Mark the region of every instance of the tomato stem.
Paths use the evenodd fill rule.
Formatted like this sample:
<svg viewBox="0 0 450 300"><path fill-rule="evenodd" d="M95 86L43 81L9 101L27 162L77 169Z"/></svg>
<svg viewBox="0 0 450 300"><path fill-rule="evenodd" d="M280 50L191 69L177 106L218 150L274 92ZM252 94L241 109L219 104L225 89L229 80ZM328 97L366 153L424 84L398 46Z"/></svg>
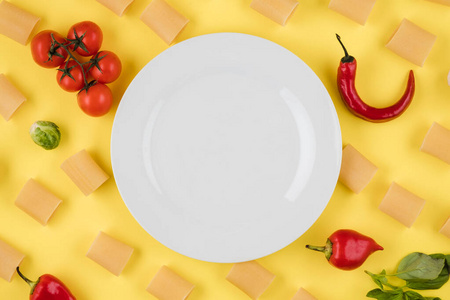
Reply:
<svg viewBox="0 0 450 300"><path fill-rule="evenodd" d="M70 58L71 59L75 61L80 67L82 72L83 79L85 87L89 86L88 85L87 79L86 77L85 70L83 67L83 63L80 62L73 54L70 50L68 46L72 44L73 43L72 41L67 44L61 43L57 41L56 40L53 35L53 33L51 33L51 37L54 43L63 48L68 54ZM65 69L67 69L68 65L69 59L67 59L65 65Z"/></svg>

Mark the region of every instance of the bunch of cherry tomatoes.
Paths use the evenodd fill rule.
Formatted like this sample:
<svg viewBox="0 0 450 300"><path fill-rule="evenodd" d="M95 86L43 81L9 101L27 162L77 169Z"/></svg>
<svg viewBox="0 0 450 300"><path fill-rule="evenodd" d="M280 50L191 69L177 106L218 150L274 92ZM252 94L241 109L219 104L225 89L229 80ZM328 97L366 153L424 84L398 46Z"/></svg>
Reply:
<svg viewBox="0 0 450 300"><path fill-rule="evenodd" d="M103 40L103 35L102 31L98 25L90 21L83 21L72 26L69 30L66 38L54 31L50 30L45 30L40 32L35 35L31 42L31 50L34 61L39 65L45 68L58 68L56 78L60 87L66 91L71 92L78 92L77 97L77 102L82 111L91 116L101 116L105 114L110 110L113 100L113 96L110 89L106 84L115 81L120 75L122 67L121 62L117 55L110 51L99 51ZM86 57L90 57L88 61Z"/></svg>

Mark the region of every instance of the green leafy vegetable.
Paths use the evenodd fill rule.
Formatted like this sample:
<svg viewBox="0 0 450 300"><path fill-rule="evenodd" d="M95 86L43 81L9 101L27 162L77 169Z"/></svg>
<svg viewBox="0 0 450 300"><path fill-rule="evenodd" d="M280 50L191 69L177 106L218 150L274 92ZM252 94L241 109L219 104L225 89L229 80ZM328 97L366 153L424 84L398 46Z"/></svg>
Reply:
<svg viewBox="0 0 450 300"><path fill-rule="evenodd" d="M386 277L386 271L384 270L379 274L374 274L368 271L364 271L370 276L371 276L372 280L382 289L384 289L384 285L388 284L388 280Z"/></svg>
<svg viewBox="0 0 450 300"><path fill-rule="evenodd" d="M415 280L415 281L436 279L439 275L443 269L445 264L445 258L434 258L430 256L423 253L415 252L405 257L400 263L397 272L396 276L402 279L407 280Z"/></svg>
<svg viewBox="0 0 450 300"><path fill-rule="evenodd" d="M417 290L436 289L438 289L444 285L449 279L449 265L445 255L441 254L433 254L429 256L435 259L444 259L445 261L445 265L442 269L441 273L439 274L437 278L431 280L423 281L407 280L407 287Z"/></svg>
<svg viewBox="0 0 450 300"><path fill-rule="evenodd" d="M378 274L365 271L371 278L379 288L369 291L366 296L370 298L374 298L380 300L442 300L438 297L425 297L410 289L419 290L438 289L444 285L449 279L450 275L450 255L438 254L429 255L422 253L414 252L402 259L397 269L397 273L393 274L387 274L385 270ZM403 280L407 283L401 286L397 286L390 283L388 277L394 276Z"/></svg>
<svg viewBox="0 0 450 300"><path fill-rule="evenodd" d="M38 145L42 147L47 150L50 150L55 148L59 145L61 137L60 133L59 128L55 123L48 121L37 121L31 126L30 131L30 135L33 141Z"/></svg>
<svg viewBox="0 0 450 300"><path fill-rule="evenodd" d="M366 297L373 298L380 300L403 300L404 298L404 294L403 290L389 290L376 289L369 291L366 295Z"/></svg>

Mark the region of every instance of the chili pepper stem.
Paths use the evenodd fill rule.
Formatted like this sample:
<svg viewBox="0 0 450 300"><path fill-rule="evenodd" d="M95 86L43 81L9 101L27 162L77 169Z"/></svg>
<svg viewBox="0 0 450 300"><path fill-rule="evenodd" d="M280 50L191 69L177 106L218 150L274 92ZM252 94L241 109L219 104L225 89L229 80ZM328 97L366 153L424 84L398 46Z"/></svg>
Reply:
<svg viewBox="0 0 450 300"><path fill-rule="evenodd" d="M325 246L320 246L306 245L306 248L312 250L324 253L327 259L328 260L329 260L332 254L332 242L328 239Z"/></svg>
<svg viewBox="0 0 450 300"><path fill-rule="evenodd" d="M39 282L39 280L35 281L32 281L30 280L20 272L19 267L17 267L16 270L20 277L30 286L31 290L30 294L33 294L34 290L36 286Z"/></svg>
<svg viewBox="0 0 450 300"><path fill-rule="evenodd" d="M345 47L341 40L341 38L337 33L336 35L336 39L337 37L338 41L342 47L344 51L345 56L340 60L343 62L352 62L354 59L354 57L349 55L346 48Z"/></svg>

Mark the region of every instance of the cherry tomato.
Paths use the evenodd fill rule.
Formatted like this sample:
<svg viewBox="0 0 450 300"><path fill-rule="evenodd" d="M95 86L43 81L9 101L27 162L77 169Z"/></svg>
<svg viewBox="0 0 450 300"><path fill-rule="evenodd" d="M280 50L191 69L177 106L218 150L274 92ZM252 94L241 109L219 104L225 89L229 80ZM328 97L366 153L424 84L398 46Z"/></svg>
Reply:
<svg viewBox="0 0 450 300"><path fill-rule="evenodd" d="M68 92L75 92L81 90L85 85L83 77L82 69L78 63L73 60L69 60L67 63L67 69L66 67L66 63L63 63L58 70L56 78L58 83L61 88Z"/></svg>
<svg viewBox="0 0 450 300"><path fill-rule="evenodd" d="M39 65L46 68L55 68L59 66L67 59L68 53L61 47L55 43L53 41L51 37L52 33L55 40L60 43L66 43L66 40L58 33L54 31L49 30L45 30L36 34L33 38L31 42L31 50L32 56L35 62Z"/></svg>
<svg viewBox="0 0 450 300"><path fill-rule="evenodd" d="M96 83L87 89L88 90L84 89L78 93L77 97L78 105L87 115L95 117L101 116L106 114L110 109L112 105L113 97L112 93L108 86L104 84L100 83Z"/></svg>
<svg viewBox="0 0 450 300"><path fill-rule="evenodd" d="M116 54L110 51L101 51L96 54L94 58L91 59L91 63L89 67L89 72L92 77L100 83L110 83L116 80L120 75L122 67L121 61Z"/></svg>
<svg viewBox="0 0 450 300"><path fill-rule="evenodd" d="M103 39L103 35L102 31L98 25L90 21L84 21L76 24L71 27L67 35L68 40L73 43L69 46L72 50L83 56L91 56L98 52L101 46Z"/></svg>

